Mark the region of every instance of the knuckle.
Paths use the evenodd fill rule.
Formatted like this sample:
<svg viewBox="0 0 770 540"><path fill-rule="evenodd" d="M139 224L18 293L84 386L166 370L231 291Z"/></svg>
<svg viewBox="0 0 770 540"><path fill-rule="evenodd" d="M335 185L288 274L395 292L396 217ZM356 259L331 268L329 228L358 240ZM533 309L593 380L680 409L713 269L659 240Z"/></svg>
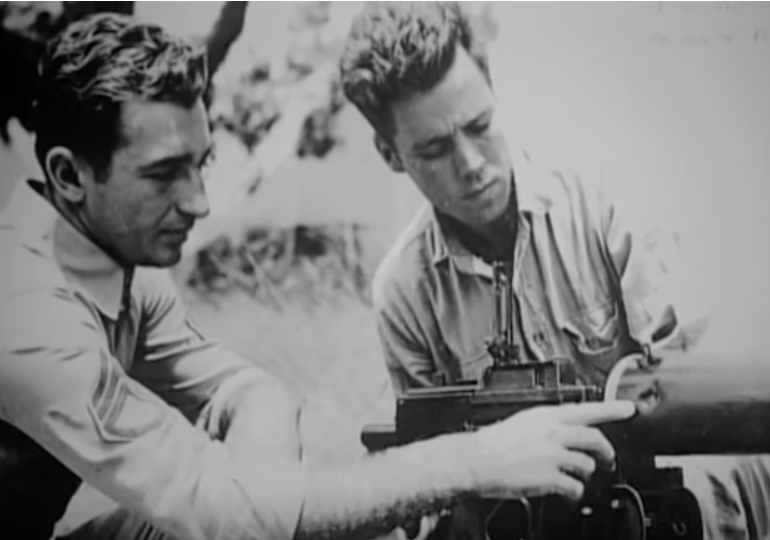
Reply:
<svg viewBox="0 0 770 540"><path fill-rule="evenodd" d="M544 424L545 428L544 429L545 433L551 436L555 436L563 434L566 430L566 426L562 424L556 422L552 422L547 424Z"/></svg>
<svg viewBox="0 0 770 540"><path fill-rule="evenodd" d="M557 467L561 465L564 458L564 450L556 445L548 445L547 447L542 449L539 453L542 459L552 466Z"/></svg>
<svg viewBox="0 0 770 540"><path fill-rule="evenodd" d="M596 470L596 464L595 460L589 457L586 461L585 464L585 472L589 475L593 475Z"/></svg>
<svg viewBox="0 0 770 540"><path fill-rule="evenodd" d="M596 442L600 444L603 444L607 442L606 438L599 428L595 427L589 427L587 429L590 437Z"/></svg>
<svg viewBox="0 0 770 540"><path fill-rule="evenodd" d="M553 487L554 493L568 498L571 498L573 490L571 488L565 477L559 476L555 481Z"/></svg>
<svg viewBox="0 0 770 540"><path fill-rule="evenodd" d="M596 448L600 449L605 452L613 453L614 451L613 447L603 433L597 428L592 428L589 432L590 441Z"/></svg>
<svg viewBox="0 0 770 540"><path fill-rule="evenodd" d="M567 477L562 477L559 488L560 490L560 494L568 498L573 500L577 500L581 498L583 494L584 489L583 484L577 481Z"/></svg>
<svg viewBox="0 0 770 540"><path fill-rule="evenodd" d="M607 459L615 459L615 454L616 456L615 450L611 443L605 439L603 439L599 446L602 452Z"/></svg>

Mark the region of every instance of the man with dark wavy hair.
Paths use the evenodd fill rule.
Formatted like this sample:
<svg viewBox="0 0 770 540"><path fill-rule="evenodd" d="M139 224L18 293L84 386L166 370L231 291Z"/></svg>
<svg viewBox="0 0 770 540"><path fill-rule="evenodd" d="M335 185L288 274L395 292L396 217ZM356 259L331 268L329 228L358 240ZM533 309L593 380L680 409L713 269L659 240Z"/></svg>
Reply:
<svg viewBox="0 0 770 540"><path fill-rule="evenodd" d="M221 457L221 448L212 444L189 424L197 421L213 438L227 432L235 450L300 455L295 425L298 410L292 398L273 378L204 337L186 316L167 273L159 270L179 262L183 242L195 221L209 212L201 173L213 147L201 98L208 77L204 53L152 26L138 24L123 15L96 15L71 25L51 44L43 60L37 104L35 150L46 181L22 182L1 219L2 266L0 348L0 530L17 538L48 538L82 479L124 505L191 539L218 525L212 502L218 497L244 516L226 525L231 528L245 527L250 506ZM263 525L278 527L294 507L278 501L297 497L296 475L287 470L286 479L274 487L273 517ZM274 420L253 413L261 407L275 412ZM270 438L252 439L247 432L269 432Z"/></svg>
<svg viewBox="0 0 770 540"><path fill-rule="evenodd" d="M478 432L443 437L342 466L322 467L302 463L296 400L275 379L203 335L188 317L164 268L176 263L190 227L208 213L202 170L211 152L211 139L201 97L207 77L203 52L155 27L119 15L99 15L71 24L49 47L42 66L42 84L37 100L36 151L46 181L23 181L0 219L0 535L6 539L47 540L82 480L119 504L119 509L83 525L67 539L288 540L294 538L362 538L385 534L399 525L438 511L467 495L560 493L576 498L596 468L612 466L615 451L594 424L626 418L634 413L633 404L621 402L529 411Z"/></svg>
<svg viewBox="0 0 770 540"><path fill-rule="evenodd" d="M386 363L397 396L410 389L478 379L493 361L485 343L494 333L495 293L493 265L502 266L513 283L514 343L520 361L533 362L570 357L581 382L603 384L611 368L625 355L644 350L685 350L695 345L705 328L705 320L674 306L678 287L687 280L668 256L677 251L673 236L646 234L629 226L628 213L611 194L612 186L570 171L543 166L507 140L497 112L486 49L459 4L449 2L376 2L368 6L354 22L340 62L343 91L373 127L376 147L391 170L408 175L429 202L399 238L378 269L373 284L374 305ZM692 460L685 464L686 478L703 505L708 538L768 538L770 529L762 516L770 510L770 484L765 462L751 458L721 472Z"/></svg>

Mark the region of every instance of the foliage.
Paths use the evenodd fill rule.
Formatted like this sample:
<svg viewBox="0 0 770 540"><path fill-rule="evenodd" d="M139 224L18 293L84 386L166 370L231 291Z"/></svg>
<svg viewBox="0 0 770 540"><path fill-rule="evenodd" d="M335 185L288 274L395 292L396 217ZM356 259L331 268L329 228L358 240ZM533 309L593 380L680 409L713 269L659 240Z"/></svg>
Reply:
<svg viewBox="0 0 770 540"><path fill-rule="evenodd" d="M236 134L251 152L270 132L277 120L295 104L292 98L303 85L317 86L313 91L323 96L306 118L296 144L296 151L299 156L311 155L322 158L334 146L335 137L331 129L331 119L340 109L344 101L336 76L324 77L312 77L336 62L339 43L330 44L323 38L324 28L330 21L330 2L299 2L295 15L287 24L290 39L285 51L284 64L275 72L262 51L248 51L245 57L235 58L240 72L230 80L226 80L216 86L212 114L213 127L222 127Z"/></svg>
<svg viewBox="0 0 770 540"><path fill-rule="evenodd" d="M297 301L312 306L333 300L340 296L353 297L368 302L367 280L361 260L361 237L359 227L355 225L319 226L311 227L300 225L294 227L279 229L251 229L244 242L236 244L225 238L219 239L198 253L195 268L188 277L187 284L201 294L222 293L235 289L242 290L258 301L280 311L289 303Z"/></svg>
<svg viewBox="0 0 770 540"><path fill-rule="evenodd" d="M335 68L343 35L328 35L332 2L300 2L287 22L288 38L281 63L277 65L267 60L263 51L247 50L232 55L223 69L225 75L215 82L210 113L213 128L229 131L253 156L257 147L271 139L282 139L270 147L281 156L270 155L269 159L280 162L296 159L324 159L340 140L335 128L335 117L345 103ZM289 297L303 296L313 302L345 290L359 297L365 289L365 279L358 263L360 248L355 225L310 226L302 222L286 228L274 229L257 228L245 231L241 240L221 235L196 254L196 267L187 280L199 291L221 291L234 287L245 289L259 301L278 307ZM289 131L274 129L282 121L290 123ZM298 121L290 117L300 114Z"/></svg>

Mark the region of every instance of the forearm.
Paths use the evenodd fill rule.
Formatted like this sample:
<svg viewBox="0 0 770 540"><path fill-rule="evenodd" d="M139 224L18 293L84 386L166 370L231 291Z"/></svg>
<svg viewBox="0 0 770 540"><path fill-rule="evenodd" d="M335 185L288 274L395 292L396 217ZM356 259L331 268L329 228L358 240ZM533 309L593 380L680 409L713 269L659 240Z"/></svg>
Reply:
<svg viewBox="0 0 770 540"><path fill-rule="evenodd" d="M300 406L298 400L292 395L276 380L271 377L265 377L246 382L230 396L228 406L229 412L224 442L234 455L242 455L253 458L258 455L271 454L299 460L301 456L301 443L299 429Z"/></svg>
<svg viewBox="0 0 770 540"><path fill-rule="evenodd" d="M450 506L476 489L472 465L477 454L475 438L469 434L453 434L391 450L378 455L372 455L354 464L331 468L307 468L305 480L305 500L295 540L317 539L332 539L338 540L371 538L388 533L397 527Z"/></svg>

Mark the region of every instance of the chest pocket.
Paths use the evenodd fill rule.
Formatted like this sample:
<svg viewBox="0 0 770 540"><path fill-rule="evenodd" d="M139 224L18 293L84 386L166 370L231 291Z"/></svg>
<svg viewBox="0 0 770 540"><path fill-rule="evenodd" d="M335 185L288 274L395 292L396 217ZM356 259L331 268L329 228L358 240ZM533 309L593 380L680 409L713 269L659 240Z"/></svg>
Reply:
<svg viewBox="0 0 770 540"><path fill-rule="evenodd" d="M606 301L589 307L571 317L562 323L562 330L567 337L580 370L592 380L603 380L610 370L622 355L622 320L618 304L614 301Z"/></svg>

